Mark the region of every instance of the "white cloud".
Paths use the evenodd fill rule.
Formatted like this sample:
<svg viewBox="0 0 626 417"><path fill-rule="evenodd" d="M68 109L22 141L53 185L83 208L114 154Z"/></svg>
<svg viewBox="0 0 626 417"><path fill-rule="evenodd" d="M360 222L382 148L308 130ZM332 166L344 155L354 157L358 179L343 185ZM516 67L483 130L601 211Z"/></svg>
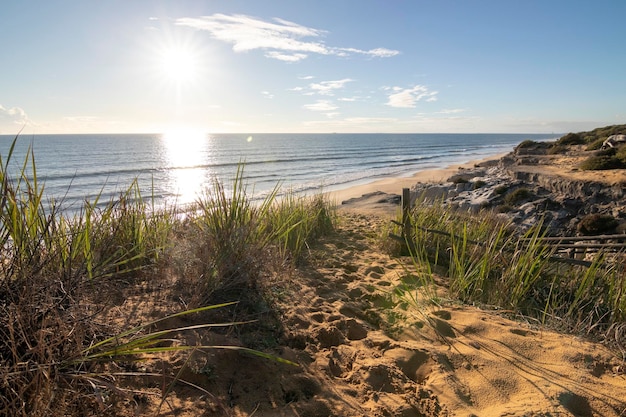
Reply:
<svg viewBox="0 0 626 417"><path fill-rule="evenodd" d="M269 99L273 99L274 98L274 94L271 93L267 91L263 91L262 90L261 95Z"/></svg>
<svg viewBox="0 0 626 417"><path fill-rule="evenodd" d="M392 57L397 55L401 52L395 50L391 50L386 48L376 48L366 52L366 55L367 54L374 57Z"/></svg>
<svg viewBox="0 0 626 417"><path fill-rule="evenodd" d="M275 51L270 51L265 54L266 57L275 59L287 62L296 62L305 59L308 55L300 53L290 54L286 54Z"/></svg>
<svg viewBox="0 0 626 417"><path fill-rule="evenodd" d="M393 93L388 96L388 101L386 104L392 107L403 108L412 108L416 107L416 103L423 100L429 102L436 101L438 92L436 91L429 91L427 87L422 85L418 85L411 88L405 89L398 87L393 87L392 89Z"/></svg>
<svg viewBox="0 0 626 417"><path fill-rule="evenodd" d="M313 83L309 85L312 91L316 92L318 94L323 95L327 95L332 96L334 93L334 91L342 88L348 83L354 81L354 80L347 78L346 79L331 81L325 81L318 83Z"/></svg>
<svg viewBox="0 0 626 417"><path fill-rule="evenodd" d="M288 62L295 62L303 60L310 54L345 56L356 54L382 58L395 56L400 52L384 48L377 48L369 50L362 50L354 48L347 48L331 47L320 41L302 40L309 38L319 38L327 35L326 31L307 27L278 18L268 21L245 15L235 15L216 14L209 16L180 18L175 21L177 25L190 27L199 30L208 32L212 37L221 41L232 44L234 52L245 52L258 49L267 51L264 56Z"/></svg>
<svg viewBox="0 0 626 417"><path fill-rule="evenodd" d="M6 108L0 105L0 121L11 121L17 124L25 124L29 122L29 118L23 109L19 107Z"/></svg>
<svg viewBox="0 0 626 417"><path fill-rule="evenodd" d="M338 107L330 101L328 100L319 100L315 103L302 106L306 109L314 111L326 112L330 112L337 109Z"/></svg>
<svg viewBox="0 0 626 417"><path fill-rule="evenodd" d="M395 50L391 50L386 48L377 48L369 50L362 50L354 48L336 48L337 53L336 54L340 56L347 56L351 54L359 54L366 55L372 57L384 58L391 57L398 55L400 52Z"/></svg>

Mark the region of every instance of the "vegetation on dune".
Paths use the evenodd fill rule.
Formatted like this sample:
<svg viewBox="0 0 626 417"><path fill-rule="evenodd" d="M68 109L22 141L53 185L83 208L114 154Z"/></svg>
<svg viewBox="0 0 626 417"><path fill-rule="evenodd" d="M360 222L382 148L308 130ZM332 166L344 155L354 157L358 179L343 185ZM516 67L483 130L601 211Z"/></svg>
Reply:
<svg viewBox="0 0 626 417"><path fill-rule="evenodd" d="M567 152L571 146L584 146L587 151L593 152L591 156L581 163L579 167L582 170L601 170L626 169L626 145L621 145L615 148L610 148L605 150L601 150L603 143L612 135L626 134L626 125L613 125L592 130L587 132L569 133L565 135L551 145L548 150L548 154L559 154ZM532 146L528 143L523 146L519 145L517 149Z"/></svg>
<svg viewBox="0 0 626 417"><path fill-rule="evenodd" d="M610 254L598 252L590 267L559 262L555 257L554 249L542 241L542 225L538 224L521 237L511 231L510 225L491 215L472 216L437 205L418 205L411 214L415 246L411 255L420 281L419 289L425 297L438 304L442 301L432 296L435 279L432 271L436 270L447 277L450 297L467 303L497 306L557 328L610 341L623 349L626 345L624 334L626 327L626 268L622 262L607 262ZM598 227L598 223L606 224L607 219L594 217L585 222L586 227ZM401 298L417 300L419 295L408 296L405 288Z"/></svg>
<svg viewBox="0 0 626 417"><path fill-rule="evenodd" d="M580 169L585 170L598 170L621 169L626 169L626 146L623 145L618 148L611 148L604 150L598 152L581 163Z"/></svg>
<svg viewBox="0 0 626 417"><path fill-rule="evenodd" d="M242 171L238 173L233 193L229 196L221 184L216 183L197 204L196 210L181 215L173 208L155 208L141 196L136 182L112 201L86 201L77 214L66 214L57 202L45 202L43 185L38 183L34 156L31 151L20 172L12 176L9 168L13 147L0 166L0 378L0 414L13 416L84 415L115 413L112 403L138 393L125 390L121 381L126 378L151 377L155 369L167 383L161 392L164 397L179 378L176 373L163 371L156 365L142 365L142 372L133 363L152 363L165 351L193 352L215 346L187 346L176 336L184 330L236 325L231 311L229 320L218 324L202 319L209 310L230 308L233 303L216 303L217 299L227 296L261 301L266 288L259 282L272 264L288 265L296 263L311 240L333 228L334 214L331 204L321 197L289 197L278 200L275 192L259 204L253 204L245 193ZM141 282L161 287L174 278L197 306L146 323L123 328L111 324L114 294ZM183 315L197 318L188 325L168 327L167 323ZM242 350L267 358L279 360L270 354L240 346L222 347Z"/></svg>

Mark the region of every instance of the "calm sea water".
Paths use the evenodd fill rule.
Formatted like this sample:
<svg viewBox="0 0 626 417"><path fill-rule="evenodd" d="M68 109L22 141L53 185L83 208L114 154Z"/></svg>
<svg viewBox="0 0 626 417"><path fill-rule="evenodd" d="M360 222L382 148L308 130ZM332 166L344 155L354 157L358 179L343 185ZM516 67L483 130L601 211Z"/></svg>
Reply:
<svg viewBox="0 0 626 417"><path fill-rule="evenodd" d="M175 203L180 205L190 203L217 179L229 189L239 166L243 164L247 192L260 198L280 183L281 190L310 191L339 189L389 176L406 176L421 170L442 167L511 151L515 145L526 139L539 140L555 139L557 135L517 134L220 134L215 135L103 134L99 135L41 135L20 137L8 169L17 172L30 146L34 152L38 179L45 184L45 196L61 202L66 211L79 208L85 200L93 201L98 194L103 201L116 197L136 179L145 197L154 197L157 204ZM0 154L5 164L13 136L0 136Z"/></svg>

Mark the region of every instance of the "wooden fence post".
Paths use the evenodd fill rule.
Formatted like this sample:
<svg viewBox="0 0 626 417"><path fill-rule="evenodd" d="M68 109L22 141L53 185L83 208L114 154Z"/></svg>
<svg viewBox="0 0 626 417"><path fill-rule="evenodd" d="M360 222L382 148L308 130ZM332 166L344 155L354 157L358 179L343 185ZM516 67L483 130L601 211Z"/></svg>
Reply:
<svg viewBox="0 0 626 417"><path fill-rule="evenodd" d="M409 252L409 254L415 254L415 243L413 229L411 222L410 209L411 211L411 196L409 188L403 188L402 193L402 223L392 219L392 223L402 227L401 236L389 233L389 238L390 237L404 245Z"/></svg>
<svg viewBox="0 0 626 417"><path fill-rule="evenodd" d="M402 193L402 216L403 232L403 236L407 243L407 247L411 253L415 253L415 246L413 232L410 215L411 205L411 197L409 188L403 188Z"/></svg>

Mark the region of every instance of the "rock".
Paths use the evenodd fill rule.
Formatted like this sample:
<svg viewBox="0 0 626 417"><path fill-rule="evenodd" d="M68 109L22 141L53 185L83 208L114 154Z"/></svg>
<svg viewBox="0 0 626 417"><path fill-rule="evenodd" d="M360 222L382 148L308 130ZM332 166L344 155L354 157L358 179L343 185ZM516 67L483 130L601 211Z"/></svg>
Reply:
<svg viewBox="0 0 626 417"><path fill-rule="evenodd" d="M610 215L617 219L626 219L626 188L621 184L606 184L595 181L587 181L567 178L536 169L546 155L546 146L538 144L528 149L519 149L503 157L495 165L470 169L463 169L448 179L448 184L418 184L412 190L414 200L430 203L441 200L445 206L475 213L486 208L495 208L504 204L504 190L512 190L518 188L527 188L534 197L518 206L513 202L508 210L498 215L507 218L522 232L543 220L548 234L556 236L576 236L576 226L583 216L593 213ZM542 163L549 164L549 160Z"/></svg>

